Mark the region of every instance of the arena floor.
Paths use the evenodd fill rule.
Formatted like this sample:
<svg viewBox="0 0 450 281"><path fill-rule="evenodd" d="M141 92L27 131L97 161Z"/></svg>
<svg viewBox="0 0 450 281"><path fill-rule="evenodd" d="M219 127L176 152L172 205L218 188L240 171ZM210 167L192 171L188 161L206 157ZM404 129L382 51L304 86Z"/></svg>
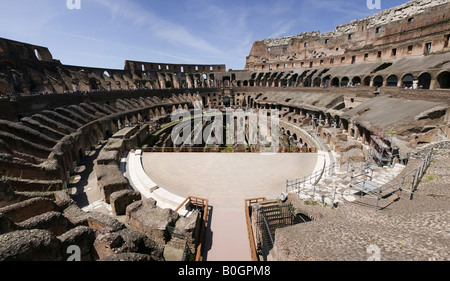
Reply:
<svg viewBox="0 0 450 281"><path fill-rule="evenodd" d="M263 155L256 153L144 153L142 160L145 171L157 185L181 197L195 196L208 199L211 205L216 207L237 208L244 206L244 199L259 197L276 198L285 190L286 180L299 178L311 174L315 167L317 160L317 154L282 153L269 155Z"/></svg>
<svg viewBox="0 0 450 281"><path fill-rule="evenodd" d="M145 171L157 185L181 197L193 196L208 199L211 207L209 220L205 238L204 259L208 261L250 261L251 257L244 208L246 199L258 197L277 198L285 190L286 180L307 176L315 169L319 154L279 154L267 155L244 153L143 153L142 160Z"/></svg>

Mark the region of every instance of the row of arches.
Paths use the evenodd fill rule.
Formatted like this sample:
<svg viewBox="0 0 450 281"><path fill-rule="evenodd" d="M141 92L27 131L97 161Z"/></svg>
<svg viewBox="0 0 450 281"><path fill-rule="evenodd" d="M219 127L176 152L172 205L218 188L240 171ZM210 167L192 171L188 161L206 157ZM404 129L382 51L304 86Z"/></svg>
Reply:
<svg viewBox="0 0 450 281"><path fill-rule="evenodd" d="M409 73L400 77L394 74L387 76L378 75L376 76L368 76L361 79L361 77L357 76L350 78L345 76L341 78L335 77L330 80L329 76L322 79L321 81L315 79L314 84L316 85L320 83L326 84L328 79L329 86L334 87L364 86L371 86L380 87L384 86L389 87L415 88L424 89L430 89L433 81L432 74L425 72L415 76ZM442 89L450 89L450 71L445 71L438 74L435 79L435 88Z"/></svg>
<svg viewBox="0 0 450 281"><path fill-rule="evenodd" d="M408 73L401 75L394 74L388 75L349 76L339 77L334 77L330 74L326 75L327 70L315 70L310 73L275 73L253 73L251 80L240 80L234 81L227 76L224 86L251 87L331 87L352 87L356 86L369 87L396 87L420 89L450 89L450 71L445 70L435 74L431 72L424 72L417 74ZM376 70L379 71L384 69L382 67Z"/></svg>

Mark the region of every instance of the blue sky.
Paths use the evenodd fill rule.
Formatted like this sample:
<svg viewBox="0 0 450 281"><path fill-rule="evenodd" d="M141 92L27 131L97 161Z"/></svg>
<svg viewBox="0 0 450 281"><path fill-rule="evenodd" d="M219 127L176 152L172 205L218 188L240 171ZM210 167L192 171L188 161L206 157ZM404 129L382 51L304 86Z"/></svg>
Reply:
<svg viewBox="0 0 450 281"><path fill-rule="evenodd" d="M369 16L381 11L367 9L366 0L180 0L157 1L153 0L81 0L81 10L68 10L65 0L0 0L0 37L42 46L48 47L55 59L59 59L63 64L118 69L123 69L125 60L133 60L150 62L196 64L226 64L227 68L242 69L254 41L267 38L294 35L306 31L331 31L338 25ZM406 0L380 0L382 10L406 3Z"/></svg>

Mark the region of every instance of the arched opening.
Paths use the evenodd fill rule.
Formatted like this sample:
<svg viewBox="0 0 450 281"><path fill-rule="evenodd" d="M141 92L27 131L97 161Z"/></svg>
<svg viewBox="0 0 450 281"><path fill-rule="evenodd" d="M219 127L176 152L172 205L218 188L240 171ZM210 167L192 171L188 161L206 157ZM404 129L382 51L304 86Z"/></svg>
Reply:
<svg viewBox="0 0 450 281"><path fill-rule="evenodd" d="M230 78L231 77L227 76L223 78L223 85L225 88L229 88L230 86Z"/></svg>
<svg viewBox="0 0 450 281"><path fill-rule="evenodd" d="M422 73L418 78L418 85L420 89L430 89L431 79L431 75L428 73Z"/></svg>
<svg viewBox="0 0 450 281"><path fill-rule="evenodd" d="M316 87L320 87L321 83L321 79L320 77L316 77L313 82L313 86Z"/></svg>
<svg viewBox="0 0 450 281"><path fill-rule="evenodd" d="M336 77L332 79L331 82L331 86L334 87L338 87L339 85L339 78Z"/></svg>
<svg viewBox="0 0 450 281"><path fill-rule="evenodd" d="M324 88L328 88L330 84L330 81L331 77L332 76L328 75L326 76L322 79L323 85Z"/></svg>
<svg viewBox="0 0 450 281"><path fill-rule="evenodd" d="M414 79L414 76L411 74L406 74L402 79L402 87L405 88L412 88Z"/></svg>
<svg viewBox="0 0 450 281"><path fill-rule="evenodd" d="M89 78L89 82L92 90L98 90L98 86L97 81L95 78Z"/></svg>
<svg viewBox="0 0 450 281"><path fill-rule="evenodd" d="M396 75L392 75L388 77L386 81L386 86L390 87L394 87L398 85L398 77Z"/></svg>
<svg viewBox="0 0 450 281"><path fill-rule="evenodd" d="M370 86L371 78L372 77L368 76L364 78L364 86Z"/></svg>
<svg viewBox="0 0 450 281"><path fill-rule="evenodd" d="M361 84L361 78L357 76L352 79L352 83L355 87L356 86Z"/></svg>
<svg viewBox="0 0 450 281"><path fill-rule="evenodd" d="M295 87L297 83L298 75L298 73L294 74L289 80L289 86L291 87Z"/></svg>
<svg viewBox="0 0 450 281"><path fill-rule="evenodd" d="M439 85L439 88L444 89L450 89L450 72L447 71L442 73L437 76L437 81Z"/></svg>
<svg viewBox="0 0 450 281"><path fill-rule="evenodd" d="M343 77L341 81L341 87L347 87L349 84L349 78L347 77Z"/></svg>
<svg viewBox="0 0 450 281"><path fill-rule="evenodd" d="M383 85L383 81L384 81L382 77L383 76L377 76L374 78L373 85L376 87L382 87Z"/></svg>

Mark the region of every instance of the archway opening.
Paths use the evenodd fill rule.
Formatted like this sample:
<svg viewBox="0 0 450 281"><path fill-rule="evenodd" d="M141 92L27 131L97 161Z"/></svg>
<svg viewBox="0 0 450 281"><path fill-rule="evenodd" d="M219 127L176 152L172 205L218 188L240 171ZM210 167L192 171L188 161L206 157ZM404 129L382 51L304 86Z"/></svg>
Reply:
<svg viewBox="0 0 450 281"><path fill-rule="evenodd" d="M402 82L402 87L405 88L412 88L414 79L414 76L410 74L407 74L403 77Z"/></svg>
<svg viewBox="0 0 450 281"><path fill-rule="evenodd" d="M422 73L418 78L418 85L420 89L430 89L431 79L431 75L428 73Z"/></svg>
<svg viewBox="0 0 450 281"><path fill-rule="evenodd" d="M359 86L361 83L361 78L357 76L352 79L352 84L355 86Z"/></svg>
<svg viewBox="0 0 450 281"><path fill-rule="evenodd" d="M331 82L331 86L334 87L338 87L339 85L339 78L336 77L332 79Z"/></svg>
<svg viewBox="0 0 450 281"><path fill-rule="evenodd" d="M442 73L437 77L437 81L439 85L439 88L444 89L450 89L450 72L447 71Z"/></svg>
<svg viewBox="0 0 450 281"><path fill-rule="evenodd" d="M364 86L370 86L371 78L370 76L366 77L364 79Z"/></svg>
<svg viewBox="0 0 450 281"><path fill-rule="evenodd" d="M341 81L341 87L346 87L348 86L350 81L348 77L343 77Z"/></svg>
<svg viewBox="0 0 450 281"><path fill-rule="evenodd" d="M388 77L386 81L386 86L390 87L394 87L398 85L398 77L396 75L392 75Z"/></svg>
<svg viewBox="0 0 450 281"><path fill-rule="evenodd" d="M377 76L374 78L373 85L376 87L382 87L383 85L383 81L384 81L382 77L383 76Z"/></svg>

